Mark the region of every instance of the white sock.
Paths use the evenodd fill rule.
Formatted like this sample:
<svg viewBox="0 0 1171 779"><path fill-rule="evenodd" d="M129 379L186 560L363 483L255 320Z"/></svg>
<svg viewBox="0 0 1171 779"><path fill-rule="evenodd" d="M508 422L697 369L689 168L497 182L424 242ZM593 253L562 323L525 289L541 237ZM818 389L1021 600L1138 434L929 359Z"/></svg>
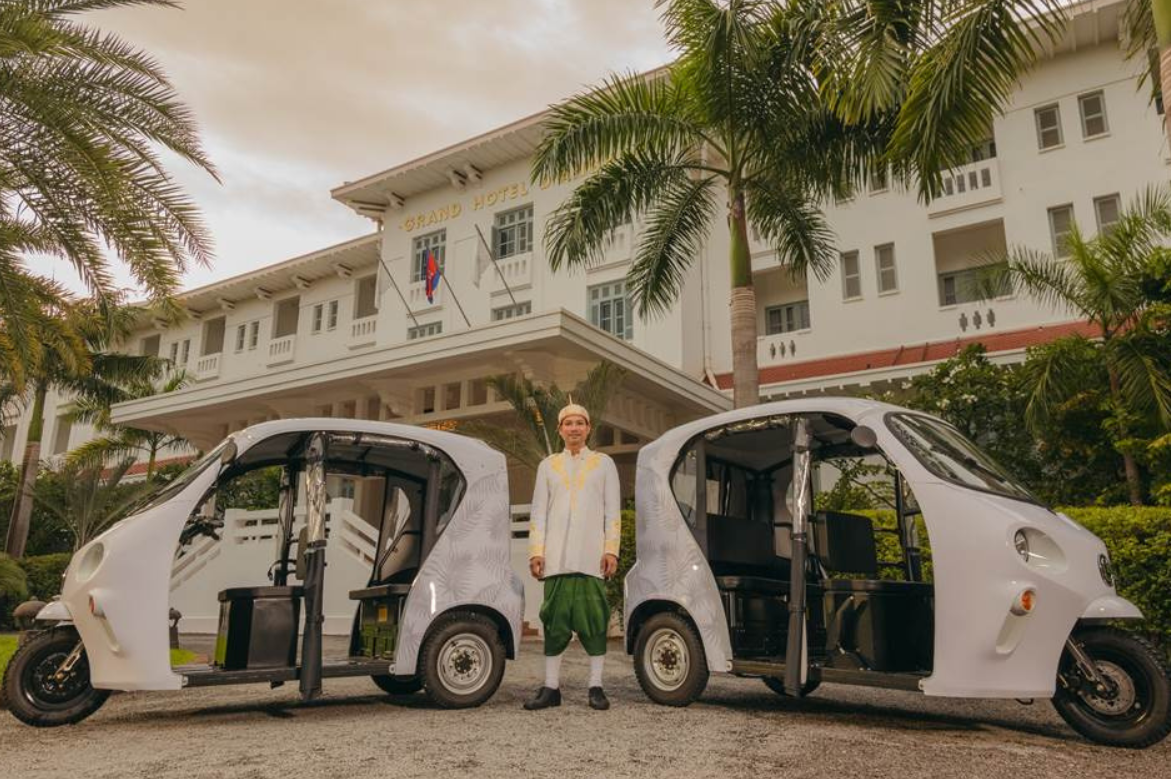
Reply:
<svg viewBox="0 0 1171 779"><path fill-rule="evenodd" d="M589 687L602 687L603 668L605 655L590 656L590 662Z"/></svg>
<svg viewBox="0 0 1171 779"><path fill-rule="evenodd" d="M551 689L555 690L559 689L559 679L562 656L561 654L553 656L546 656L546 675L545 686Z"/></svg>

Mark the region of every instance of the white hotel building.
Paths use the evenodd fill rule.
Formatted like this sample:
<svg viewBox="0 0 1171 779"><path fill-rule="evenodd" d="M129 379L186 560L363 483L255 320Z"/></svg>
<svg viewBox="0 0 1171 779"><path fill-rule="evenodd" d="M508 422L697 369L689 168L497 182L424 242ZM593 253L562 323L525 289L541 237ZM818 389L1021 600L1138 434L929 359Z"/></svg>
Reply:
<svg viewBox="0 0 1171 779"><path fill-rule="evenodd" d="M205 449L232 431L266 419L315 416L392 420L421 425L510 413L485 388L484 377L509 371L570 387L602 358L629 369L625 384L600 423L597 447L615 456L628 492L633 490L633 460L640 445L683 421L731 408L728 233L720 215L672 313L648 323L634 317L623 284L638 234L638 222L616 232L603 264L577 274L550 271L541 241L546 220L572 185L537 186L528 178L544 115L537 115L334 189L333 199L378 223L375 233L184 293L180 299L192 315L183 325L159 330L146 321L129 348L174 359L194 380L182 390L120 405L114 417L118 423L179 433ZM1089 234L1116 218L1120 207L1146 186L1168 181L1168 147L1159 113L1135 78L1142 62L1124 60L1119 39L1122 2L1093 0L1075 5L1066 37L1025 78L972 163L950 175L944 195L926 206L898 188L860 192L852 201L826 209L842 258L831 278L794 281L765 244L754 245L762 398L888 385L929 369L967 343L983 342L998 360L1020 359L1026 347L1082 328L1074 315L1013 296L985 303L967 300L964 274L988 252L1016 244L1050 252L1073 219ZM48 399L44 455L60 455L93 433L66 420L68 398ZM429 248L443 258L444 276L433 304L424 295L421 259ZM19 459L28 420L14 419L3 431L3 457ZM519 514L530 499L532 475L514 468L510 488ZM478 268L478 229L496 246L500 269ZM406 301L378 277L381 263L393 274Z"/></svg>

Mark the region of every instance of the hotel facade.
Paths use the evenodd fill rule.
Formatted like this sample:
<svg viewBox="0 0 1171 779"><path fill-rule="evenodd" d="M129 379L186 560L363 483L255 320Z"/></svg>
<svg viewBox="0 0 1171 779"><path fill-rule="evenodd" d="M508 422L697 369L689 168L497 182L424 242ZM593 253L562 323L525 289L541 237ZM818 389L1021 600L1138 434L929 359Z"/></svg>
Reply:
<svg viewBox="0 0 1171 779"><path fill-rule="evenodd" d="M371 419L444 427L463 419L502 419L512 412L486 386L485 377L506 372L570 387L602 359L629 370L623 386L596 427L596 447L616 458L627 495L633 491L633 463L639 447L678 423L731 408L728 232L721 213L671 312L647 322L634 315L624 279L640 234L638 220L615 231L601 263L577 273L551 271L542 242L545 222L575 183L541 186L528 176L544 115L536 115L332 190L338 204L372 219L374 233L184 293L179 297L191 316L179 326L143 322L127 350L169 358L192 379L184 389L116 406L115 423L179 434L206 449L230 432L267 419L313 416ZM894 387L971 343L982 342L998 361L1020 360L1026 347L1086 329L1072 312L1045 308L1022 296L980 301L971 296L971 269L1014 245L1054 253L1073 222L1091 236L1117 218L1121 208L1146 187L1167 182L1169 157L1161 114L1136 79L1142 63L1123 59L1119 20L1124 4L1112 1L1078 3L1066 34L1025 78L969 164L946 175L943 195L926 205L913 193L879 183L825 210L841 256L828 279L794 278L768 246L753 238L752 257L758 309L761 398ZM57 457L93 436L91 429L68 422L69 398L49 397L42 453ZM532 474L513 467L510 477L520 567L523 571L524 514L531 495ZM28 419L10 418L3 432L3 457L20 460ZM443 279L431 302L425 293L424 270L428 251L443 264ZM336 498L361 505L360 489L340 484ZM526 610L534 613L539 599L533 591ZM360 538L351 557L367 555ZM211 574L199 589L216 588ZM264 536L241 528L241 538Z"/></svg>

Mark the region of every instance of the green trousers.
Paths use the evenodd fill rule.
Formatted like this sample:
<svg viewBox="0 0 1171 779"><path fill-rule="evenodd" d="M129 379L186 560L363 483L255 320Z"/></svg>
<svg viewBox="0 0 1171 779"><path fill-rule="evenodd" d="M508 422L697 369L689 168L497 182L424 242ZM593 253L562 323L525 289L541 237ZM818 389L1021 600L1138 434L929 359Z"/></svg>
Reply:
<svg viewBox="0 0 1171 779"><path fill-rule="evenodd" d="M574 632L589 656L600 656L606 653L606 636L609 620L609 608L602 579L578 573L552 576L544 580L544 599L539 613L544 629L544 650L546 656L555 656L564 652Z"/></svg>

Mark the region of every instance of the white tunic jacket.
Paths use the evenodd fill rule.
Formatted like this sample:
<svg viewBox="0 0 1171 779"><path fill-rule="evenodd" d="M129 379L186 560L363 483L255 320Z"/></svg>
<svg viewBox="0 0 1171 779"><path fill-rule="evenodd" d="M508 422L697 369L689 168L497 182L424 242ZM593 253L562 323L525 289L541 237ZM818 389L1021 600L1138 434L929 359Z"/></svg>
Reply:
<svg viewBox="0 0 1171 779"><path fill-rule="evenodd" d="M545 577L567 573L581 573L601 578L601 561L604 554L619 555L621 525L619 480L616 468L610 456L584 448L575 456L565 451L544 458L538 469L530 513L529 557L545 557Z"/></svg>

